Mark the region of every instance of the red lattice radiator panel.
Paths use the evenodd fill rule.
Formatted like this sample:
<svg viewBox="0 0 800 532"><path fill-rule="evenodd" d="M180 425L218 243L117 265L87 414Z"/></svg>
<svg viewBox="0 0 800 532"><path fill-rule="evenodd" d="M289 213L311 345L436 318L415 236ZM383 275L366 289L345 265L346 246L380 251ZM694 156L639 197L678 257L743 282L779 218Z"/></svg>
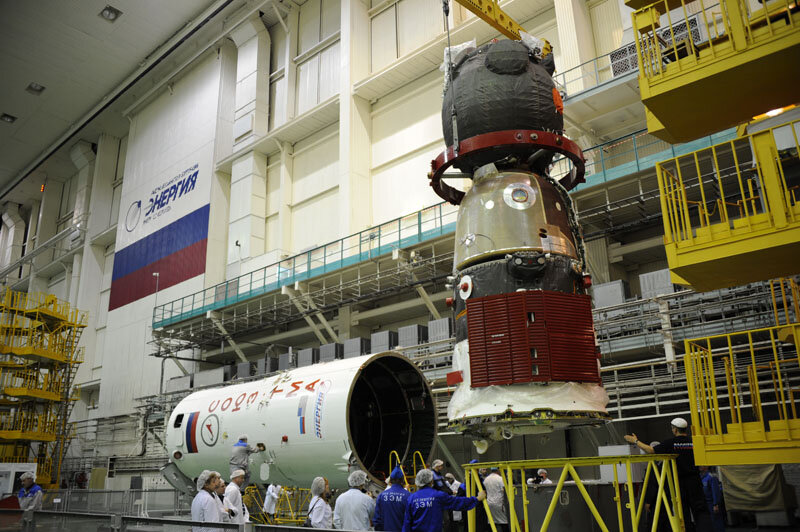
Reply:
<svg viewBox="0 0 800 532"><path fill-rule="evenodd" d="M532 382L567 381L600 383L591 309L591 298L587 295L548 291L524 291L467 300L467 317L471 380L471 387Z"/></svg>

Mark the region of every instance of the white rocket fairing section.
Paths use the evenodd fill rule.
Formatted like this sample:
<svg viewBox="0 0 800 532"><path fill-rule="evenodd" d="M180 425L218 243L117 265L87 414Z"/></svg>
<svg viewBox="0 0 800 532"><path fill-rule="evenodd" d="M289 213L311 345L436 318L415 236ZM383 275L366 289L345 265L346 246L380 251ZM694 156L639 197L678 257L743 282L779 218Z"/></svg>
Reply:
<svg viewBox="0 0 800 532"><path fill-rule="evenodd" d="M347 487L347 475L356 468L366 471L373 482L382 482L388 475L390 451L397 451L402 461L410 460L415 451L420 451L427 460L433 450L437 428L436 413L428 383L417 367L406 358L396 353L389 352L296 368L261 380L195 392L181 401L170 416L166 434L166 445L175 467L188 478L195 478L204 469L217 470L227 479L232 448L241 434L247 434L251 447L263 442L267 450L250 455L250 481L260 484L273 483L292 486L308 486L315 476L325 476L333 487Z"/></svg>

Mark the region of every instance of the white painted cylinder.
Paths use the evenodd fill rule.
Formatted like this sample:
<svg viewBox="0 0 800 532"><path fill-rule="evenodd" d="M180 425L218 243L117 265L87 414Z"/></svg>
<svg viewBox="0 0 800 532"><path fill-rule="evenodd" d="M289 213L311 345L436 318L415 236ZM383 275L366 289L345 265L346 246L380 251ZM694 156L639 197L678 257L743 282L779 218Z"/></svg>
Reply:
<svg viewBox="0 0 800 532"><path fill-rule="evenodd" d="M367 471L372 481L380 483L389 473L389 453L396 449L402 461L411 461L414 452L419 450L427 461L433 449L437 430L437 416L429 385L420 371L412 362L397 353L388 352L296 368L261 380L195 392L181 401L170 416L166 436L166 445L173 462L188 478L195 478L204 469L217 470L227 480L232 447L243 433L252 447L262 442L267 449L250 456L250 481L260 484L273 483L289 486L308 486L315 476L325 476L334 487L346 487L348 474L358 467Z"/></svg>

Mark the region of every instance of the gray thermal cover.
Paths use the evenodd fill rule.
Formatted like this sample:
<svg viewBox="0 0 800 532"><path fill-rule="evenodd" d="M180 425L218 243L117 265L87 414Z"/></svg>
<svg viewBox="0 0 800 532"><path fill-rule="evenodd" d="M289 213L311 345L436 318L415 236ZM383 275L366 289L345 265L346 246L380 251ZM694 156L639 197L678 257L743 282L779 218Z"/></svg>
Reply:
<svg viewBox="0 0 800 532"><path fill-rule="evenodd" d="M444 95L442 111L442 123L445 140L448 146L453 144L452 109L454 101L457 115L458 136L460 140L484 133L513 129L531 129L557 131L563 131L563 117L556 104L554 96L555 86L552 76L552 60L540 62L530 54L528 48L519 41L503 40L466 50L453 59L454 66L452 83L448 84Z"/></svg>

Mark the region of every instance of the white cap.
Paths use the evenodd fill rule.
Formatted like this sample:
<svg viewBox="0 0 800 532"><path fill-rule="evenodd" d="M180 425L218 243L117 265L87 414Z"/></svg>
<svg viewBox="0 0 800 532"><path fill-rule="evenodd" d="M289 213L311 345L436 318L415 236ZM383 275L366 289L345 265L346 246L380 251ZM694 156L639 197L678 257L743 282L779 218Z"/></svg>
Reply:
<svg viewBox="0 0 800 532"><path fill-rule="evenodd" d="M434 469L440 466L443 466L444 464L444 463L441 459L437 459L432 462L431 469Z"/></svg>
<svg viewBox="0 0 800 532"><path fill-rule="evenodd" d="M247 434L243 434L239 436L239 441L247 441L248 439L248 438Z"/></svg>
<svg viewBox="0 0 800 532"><path fill-rule="evenodd" d="M678 418L674 418L671 422L671 425L677 428L684 429L688 427L688 424L686 420L680 417L676 417Z"/></svg>
<svg viewBox="0 0 800 532"><path fill-rule="evenodd" d="M238 477L244 477L245 475L245 471L241 469L236 469L238 470L233 471L230 476L231 480Z"/></svg>
<svg viewBox="0 0 800 532"><path fill-rule="evenodd" d="M432 482L434 477L432 470L428 469L421 469L417 474L415 479L415 483L417 487L421 488L426 486Z"/></svg>
<svg viewBox="0 0 800 532"><path fill-rule="evenodd" d="M203 470L197 478L196 485L198 491L203 489L206 484L210 478L216 474L215 472L208 470Z"/></svg>
<svg viewBox="0 0 800 532"><path fill-rule="evenodd" d="M324 492L325 488L325 477L315 477L312 482L310 490L312 495L319 496Z"/></svg>
<svg viewBox="0 0 800 532"><path fill-rule="evenodd" d="M33 473L31 472L25 472L20 476L20 480L24 481L24 480L28 479L35 480L35 477Z"/></svg>
<svg viewBox="0 0 800 532"><path fill-rule="evenodd" d="M541 468L537 470L537 475L547 474L547 470L542 468Z"/></svg>
<svg viewBox="0 0 800 532"><path fill-rule="evenodd" d="M356 470L351 473L348 478L348 483L350 487L360 487L367 483L367 475L364 471Z"/></svg>

